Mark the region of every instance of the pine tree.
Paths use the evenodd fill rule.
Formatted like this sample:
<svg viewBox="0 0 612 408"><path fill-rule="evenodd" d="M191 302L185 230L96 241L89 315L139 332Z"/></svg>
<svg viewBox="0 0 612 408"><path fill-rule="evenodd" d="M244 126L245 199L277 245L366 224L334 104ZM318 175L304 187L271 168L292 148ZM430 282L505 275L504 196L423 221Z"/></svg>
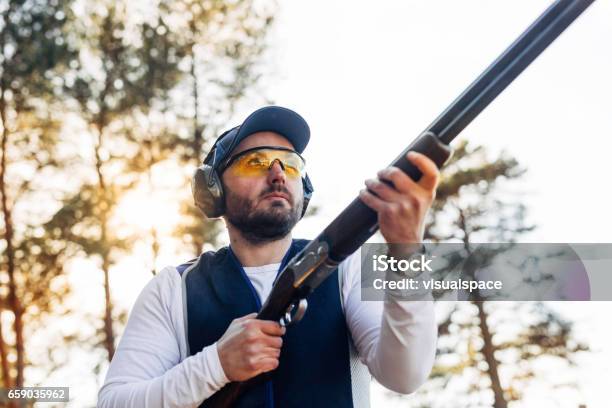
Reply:
<svg viewBox="0 0 612 408"><path fill-rule="evenodd" d="M180 49L174 45L174 35L160 18L150 21L128 13L127 1L93 2L84 2L85 8L71 26L80 35L76 40L80 53L79 65L73 70L67 89L73 97L75 109L84 122L91 149L90 172L83 175L83 184L73 197L68 198L59 214L68 217L60 222L65 225L72 225L71 231L65 238L78 245L87 255L98 259L104 279L104 308L101 340L110 361L115 351L115 323L125 320L125 313L116 312L113 304L109 275L111 267L130 249L132 240L122 230L112 227L120 199L139 183L142 173L158 159L149 153L148 160L144 160L143 149L154 135L148 133L142 136L133 129L134 119L149 112L155 101L162 99L167 91L176 85L182 76L178 67L181 58ZM79 233L73 233L77 225ZM164 145L163 139L157 145ZM78 212L70 211L77 208Z"/></svg>
<svg viewBox="0 0 612 408"><path fill-rule="evenodd" d="M58 279L62 273L63 246L49 246L44 238L45 232L41 226L49 208L33 205L32 202L46 202L52 204L54 200L47 184L48 178L62 165L61 156L57 150L62 115L56 104L61 97L62 74L73 59L75 53L68 45L66 27L70 1L1 1L0 6L0 118L1 122L0 163L0 190L2 210L2 250L0 272L2 279L0 313L0 374L5 387L24 385L24 369L29 363L25 348L27 324L34 324L60 302L67 289ZM4 339L8 329L3 327L5 312L12 314L12 334L15 343L11 345ZM55 282L58 286L56 291L47 290ZM9 360L9 355L15 356L13 365Z"/></svg>
<svg viewBox="0 0 612 408"><path fill-rule="evenodd" d="M274 1L253 1L229 2L218 0L203 3L195 0L169 0L163 3L169 9L169 14L178 13L185 19L183 31L188 64L185 88L189 95L185 100L183 111L189 113L182 116L182 122L190 131L177 147L181 164L190 170L185 179L189 183L194 168L201 165L205 148L224 130L228 127L238 104L255 103L259 104L265 99L259 85L266 63L262 58L266 45L267 34L272 23L276 5ZM205 243L215 247L221 228L219 220L207 220L194 205L188 184L183 184L183 191L188 192L181 201L181 221L174 234L192 249L193 256L199 255Z"/></svg>
<svg viewBox="0 0 612 408"><path fill-rule="evenodd" d="M450 400L453 406L489 405L499 408L506 408L510 402L520 400L526 387L535 377L534 362L545 356L556 357L560 365L571 365L575 352L589 350L587 346L574 339L571 323L542 303L488 302L477 299L456 303L439 326L438 354L431 378L412 400L425 406L448 406ZM472 242L515 242L521 235L536 228L526 223L526 209L517 194L504 191L525 173L516 160L502 153L497 159L490 161L483 147L472 148L465 141L458 146L452 159L445 169L426 229L426 239L436 242L460 241L465 257L472 252Z"/></svg>
<svg viewBox="0 0 612 408"><path fill-rule="evenodd" d="M150 250L150 269L155 271L155 262L161 246L161 238L155 224L156 219L151 219L147 232L127 230L118 217L120 206L127 194L141 188L152 194L161 189L153 174L156 166L167 166L185 174L186 161L196 164L205 141L202 135L216 123L220 123L230 115L228 103L238 101L247 87L251 85L249 65L260 51L254 52L262 43L251 44L252 38L267 27L267 18L255 13L251 3L196 2L160 0L146 16L133 14L127 1L83 2L84 8L72 28L78 35L75 40L80 52L80 62L72 71L66 88L74 100L72 107L84 122L84 145L91 146L90 162L85 156L83 162L90 167L80 174L83 183L73 196L66 199L56 218L65 239L78 247L89 257L99 261L104 280L104 311L100 339L110 361L114 353L116 324L123 323L126 313L115 310L111 292L109 270L133 247L132 243L146 237ZM196 218L188 186L182 186L192 214L181 230L180 238L190 239L198 254L205 242L214 243L218 230L213 223L207 223L199 213ZM170 186L172 199L176 199L176 186ZM266 21L263 28L258 25L262 19ZM190 174L181 179L190 181Z"/></svg>

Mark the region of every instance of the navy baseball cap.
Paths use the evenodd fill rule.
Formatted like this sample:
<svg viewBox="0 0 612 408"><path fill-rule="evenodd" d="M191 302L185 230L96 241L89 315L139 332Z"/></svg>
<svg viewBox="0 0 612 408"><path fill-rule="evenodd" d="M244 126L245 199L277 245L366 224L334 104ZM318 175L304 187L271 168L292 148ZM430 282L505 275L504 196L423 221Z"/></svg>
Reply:
<svg viewBox="0 0 612 408"><path fill-rule="evenodd" d="M277 133L284 137L291 142L295 150L301 154L305 150L310 138L310 130L308 125L304 118L297 113L289 109L278 106L266 106L255 111L248 116L241 125L233 128L219 136L208 155L203 162L217 168L224 160L228 158L230 153L239 143L251 134L264 131L269 131Z"/></svg>

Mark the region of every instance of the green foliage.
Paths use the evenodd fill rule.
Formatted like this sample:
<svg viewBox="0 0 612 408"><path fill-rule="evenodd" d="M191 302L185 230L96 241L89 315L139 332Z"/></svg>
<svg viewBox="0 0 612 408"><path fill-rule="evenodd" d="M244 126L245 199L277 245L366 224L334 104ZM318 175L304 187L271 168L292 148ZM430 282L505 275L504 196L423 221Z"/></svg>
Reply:
<svg viewBox="0 0 612 408"><path fill-rule="evenodd" d="M218 0L207 2L188 0L169 0L159 3L167 12L168 19L183 21L179 31L183 33L182 42L186 47L186 80L184 85L189 91L189 97L181 102L179 111L188 113L177 116L180 123L189 129L185 137L177 136L175 147L176 156L183 164L200 165L204 150L228 125L238 103L246 99L252 98L262 74L259 64L266 45L266 35L272 23L276 5L272 2L257 2L253 1L227 2ZM194 207L192 197L181 203L182 220L173 234L185 244L192 246L194 255L200 254L204 242L216 246L220 225L218 220L208 220ZM189 189L187 179L184 188ZM172 18L181 15L180 19ZM255 98L261 100L261 95Z"/></svg>
<svg viewBox="0 0 612 408"><path fill-rule="evenodd" d="M547 359L548 370L556 371L560 370L567 371L569 367L574 366L577 353L590 350L587 345L575 339L571 323L543 303L531 302L490 302L485 304L489 329L493 334L493 342L495 346L495 356L499 363L505 401L520 401L524 396L524 392L533 380L538 379L542 372L537 370L538 364ZM483 342L482 332L478 329L479 320L476 306L472 303L461 302L453 308L439 326L439 343L436 363L429 382L420 393L420 398L429 399L444 389L453 394L469 393L458 399L455 406L470 406L476 403L486 405L490 404L490 388L489 368L482 352ZM575 388L575 384L570 381L561 385L568 388ZM551 380L548 385L551 389L560 385Z"/></svg>
<svg viewBox="0 0 612 408"><path fill-rule="evenodd" d="M71 248L72 255L97 255L103 257L108 256L114 250L127 250L129 246L127 238L122 239L114 235L107 235L105 240L102 239L99 221L107 211L109 204L116 202L121 192L110 190L101 191L96 185L83 185L75 194L67 197L63 202L62 206L44 226L47 233L47 239L59 242L65 245L70 244L77 244Z"/></svg>
<svg viewBox="0 0 612 408"><path fill-rule="evenodd" d="M444 170L441 182L438 188L435 201L431 210L432 217L428 220L425 230L425 238L434 242L453 240L468 242L467 237L476 242L512 242L518 235L532 231L536 227L525 223L526 207L514 193L505 193L503 189L508 183L521 177L525 172L515 159L503 153L493 161L489 160L483 147L470 148L467 142L463 141L457 147L452 158Z"/></svg>
<svg viewBox="0 0 612 408"><path fill-rule="evenodd" d="M44 326L45 319L74 314L61 303L70 293L65 267L73 260L85 257L96 261L106 278L111 267L131 252L133 242L150 242L153 266L163 243L172 237L161 236L152 218L150 229L127 236L119 210L128 192L136 190L153 193L163 190L180 197L182 217L174 235L197 255L206 244L214 246L222 225L217 221L206 220L196 209L189 194L177 194L177 187L188 193L189 175L214 137L227 126L240 102L264 100L256 86L264 71L259 64L266 46L265 39L276 9L274 1L214 1L160 0L147 3L147 13L140 13L131 0L110 1L0 0L1 24L0 71L3 150L2 195L7 204L2 227L0 305L5 312L13 307L7 299L7 265L14 264L15 299L21 300L26 335ZM108 295L104 320L89 315L87 319L96 330L64 334L65 345L103 347L112 355L115 331L126 321L126 311L117 309ZM160 168L175 169L181 179L172 185L163 185L154 173ZM43 364L44 353L32 353L23 360L28 364ZM47 356L47 368L60 367L63 361L50 351ZM107 278L104 289L110 292Z"/></svg>
<svg viewBox="0 0 612 408"><path fill-rule="evenodd" d="M36 102L35 98L50 98L62 80L58 73L62 72L75 55L75 51L67 44L65 29L71 1L58 1L30 0L28 1L1 1L0 6L2 13L2 27L0 35L2 46L0 61L2 68L2 88L4 92L10 91L10 97L15 110L21 112L33 109Z"/></svg>
<svg viewBox="0 0 612 408"><path fill-rule="evenodd" d="M141 21L134 25L130 20L126 10L127 1L107 1L105 2L86 2L86 11L73 24L74 31L79 34L74 40L76 46L80 51L80 61L71 74L66 91L78 101L80 113L85 120L99 129L103 129L113 121L121 118L132 109L142 109L147 110L155 98L163 98L168 90L175 86L181 76L178 65L184 53L177 41L176 36L160 18L153 22Z"/></svg>
<svg viewBox="0 0 612 408"><path fill-rule="evenodd" d="M46 240L44 231L34 223L48 215L48 209L31 205L36 199L53 204L55 197L46 187L47 176L60 172L63 165L57 153L63 110L58 109L64 73L77 54L67 43L66 23L71 2L43 1L0 1L0 116L2 123L0 162L0 190L3 218L2 240L3 254L0 268L2 317L12 314L13 344L5 342L4 333L0 331L2 378L4 385L13 384L22 385L24 369L31 362L25 352L25 343L35 327L48 315L58 311L69 289L63 276L63 263L65 255L61 246L52 245Z"/></svg>
<svg viewBox="0 0 612 408"><path fill-rule="evenodd" d="M450 400L455 407L485 405L505 406L508 402L521 400L528 385L541 374L534 369L542 359L555 359L549 366L566 368L572 365L576 353L588 350L588 346L575 340L571 324L543 303L489 302L464 301L453 304L438 327L439 337L436 362L429 381L416 393L411 402L430 407L447 406ZM491 161L483 147L471 148L466 141L458 145L452 160L443 172L443 177L426 228L426 237L435 242L460 242L458 253L449 255L449 264L454 265L471 253L472 242L514 242L523 234L536 228L525 221L526 209L518 194L505 191L513 180L517 180L526 173L515 159L504 154ZM437 274L445 276L449 271L439 270ZM439 308L450 305L442 301ZM576 387L570 382L564 386ZM494 251L486 256L494 257Z"/></svg>

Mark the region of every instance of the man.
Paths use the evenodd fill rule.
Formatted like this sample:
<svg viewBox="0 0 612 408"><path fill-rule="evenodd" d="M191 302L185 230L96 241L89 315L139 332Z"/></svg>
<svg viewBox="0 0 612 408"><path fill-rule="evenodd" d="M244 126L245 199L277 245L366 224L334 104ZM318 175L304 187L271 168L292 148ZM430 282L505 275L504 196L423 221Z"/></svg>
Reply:
<svg viewBox="0 0 612 408"><path fill-rule="evenodd" d="M221 135L194 178L195 203L209 216L224 216L231 244L217 251L202 254L196 262L163 269L145 288L137 300L99 395L98 407L186 407L205 406L208 398L230 381L244 381L263 373L271 373L267 380L247 391L238 401L237 406L313 407L318 406L368 406L370 374L388 388L400 393L412 393L429 375L435 355L436 329L432 301L397 301L391 295L383 302L362 302L360 298L360 255L358 251L340 264L337 270L308 297L309 307L302 321L286 329L276 322L253 319L269 293L277 273L308 241L292 239L291 231L305 211L312 189L304 169L303 152L310 138L309 128L303 117L288 109L271 106L256 110L239 126ZM388 243L417 243L422 240L424 219L434 197L439 175L436 165L425 156L413 153L407 157L424 173L418 184L397 168L390 167L379 172L377 179L367 180L359 198L377 212L381 232ZM330 176L339 181L344 175L330 167Z"/></svg>

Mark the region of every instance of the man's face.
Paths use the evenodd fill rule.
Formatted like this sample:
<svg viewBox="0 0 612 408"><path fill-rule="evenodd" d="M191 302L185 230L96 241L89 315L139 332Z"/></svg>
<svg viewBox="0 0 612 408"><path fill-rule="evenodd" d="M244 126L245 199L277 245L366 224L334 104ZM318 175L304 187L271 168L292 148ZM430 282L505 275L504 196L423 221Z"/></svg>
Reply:
<svg viewBox="0 0 612 408"><path fill-rule="evenodd" d="M235 173L231 166L222 173L222 181L224 186L226 205L225 219L239 230L250 243L261 243L281 239L288 234L300 218L303 205L303 189L301 177L288 177L277 160L269 170L260 176L243 176ZM292 144L282 136L276 133L267 131L251 134L239 144L230 155L235 155L245 150L261 146L275 146L293 149Z"/></svg>

